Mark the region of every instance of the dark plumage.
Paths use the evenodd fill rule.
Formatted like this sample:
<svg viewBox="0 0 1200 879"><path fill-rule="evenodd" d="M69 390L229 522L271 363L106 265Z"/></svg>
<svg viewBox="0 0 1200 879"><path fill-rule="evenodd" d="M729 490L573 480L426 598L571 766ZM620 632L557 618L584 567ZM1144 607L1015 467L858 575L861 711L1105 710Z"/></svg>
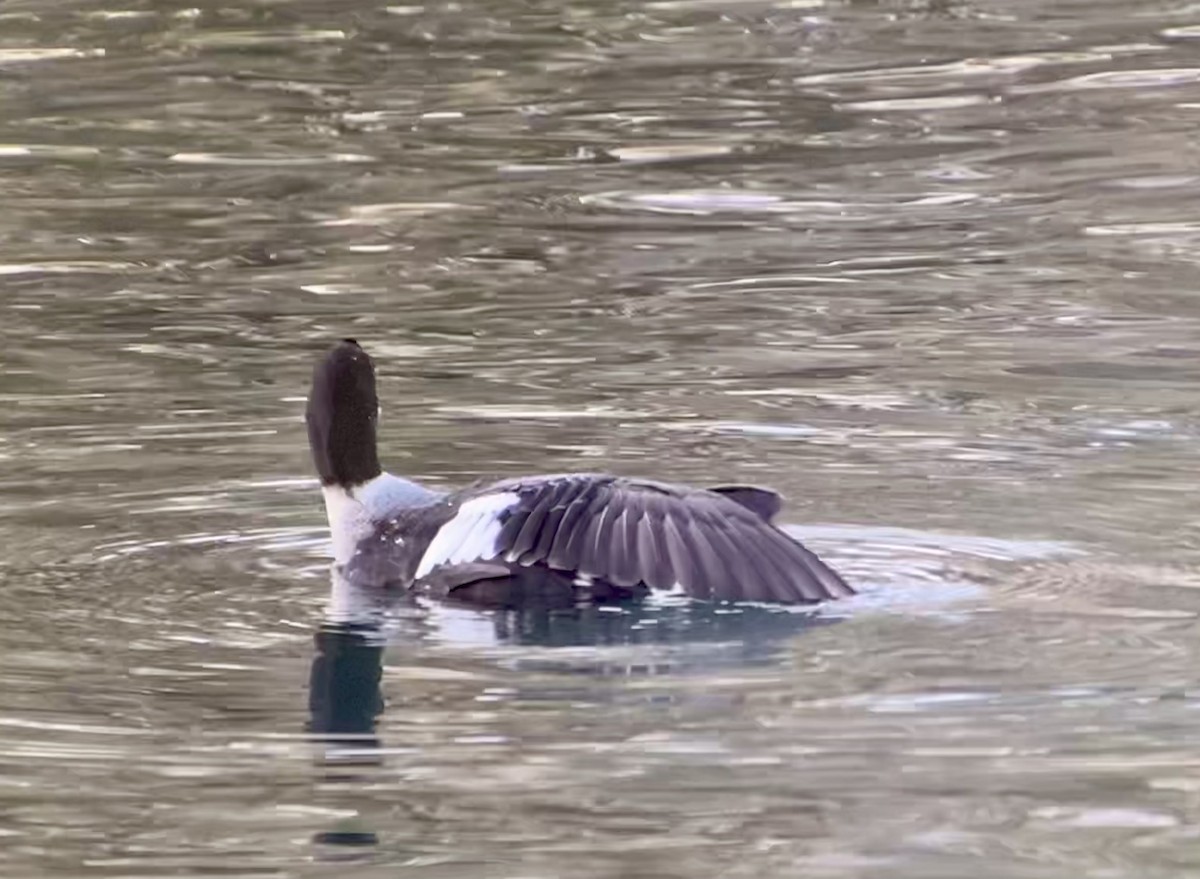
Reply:
<svg viewBox="0 0 1200 879"><path fill-rule="evenodd" d="M539 604L565 607L582 600L605 601L643 596L647 591L675 591L698 599L806 603L851 595L854 591L815 555L772 523L781 501L773 491L743 485L701 489L600 474L536 476L478 484L455 493L438 493L380 471L375 449L376 404L372 363L357 343L348 340L335 347L317 366L307 413L313 456L324 486L337 559L345 577L360 584L423 589L446 598L490 605Z"/></svg>

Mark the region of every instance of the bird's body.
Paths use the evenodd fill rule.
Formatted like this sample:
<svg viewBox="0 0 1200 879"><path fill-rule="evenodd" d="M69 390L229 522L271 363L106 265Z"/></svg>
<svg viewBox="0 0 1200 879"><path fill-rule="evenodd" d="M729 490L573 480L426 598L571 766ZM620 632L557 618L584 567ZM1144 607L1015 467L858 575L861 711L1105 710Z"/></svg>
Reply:
<svg viewBox="0 0 1200 879"><path fill-rule="evenodd" d="M581 601L607 601L641 597L649 591L675 592L699 599L809 603L853 594L853 590L814 554L771 522L781 503L776 493L747 485L702 489L602 474L570 474L535 476L480 483L456 492L437 492L379 470L375 449L375 423L378 411L371 360L357 344L348 340L335 347L316 368L307 416L314 460L323 483L336 563L345 578L360 585L422 590L451 599L496 606L529 605L568 606Z"/></svg>

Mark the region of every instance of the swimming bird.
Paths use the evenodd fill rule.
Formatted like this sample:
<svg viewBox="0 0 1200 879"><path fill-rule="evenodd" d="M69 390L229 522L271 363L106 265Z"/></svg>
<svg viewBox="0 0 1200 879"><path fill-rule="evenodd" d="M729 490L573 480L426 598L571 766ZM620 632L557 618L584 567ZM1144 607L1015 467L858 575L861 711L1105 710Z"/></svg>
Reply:
<svg viewBox="0 0 1200 879"><path fill-rule="evenodd" d="M654 481L594 473L539 475L480 482L458 491L438 491L381 470L377 450L378 403L374 363L357 341L346 338L316 363L305 415L312 456L322 484L337 573L357 585L417 590L464 603L494 606L560 606L638 598L652 591L665 591L705 600L810 603L854 594L850 586L819 558L772 522L782 505L778 493L740 484L702 489Z"/></svg>

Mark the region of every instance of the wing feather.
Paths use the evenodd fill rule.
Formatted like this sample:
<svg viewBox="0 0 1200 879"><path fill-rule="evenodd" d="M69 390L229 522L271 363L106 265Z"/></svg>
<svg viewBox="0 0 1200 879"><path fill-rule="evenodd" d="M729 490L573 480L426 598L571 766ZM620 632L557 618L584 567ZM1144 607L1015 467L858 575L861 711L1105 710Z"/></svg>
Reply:
<svg viewBox="0 0 1200 879"><path fill-rule="evenodd" d="M775 494L741 487L720 492L699 491L661 484L606 476L572 475L509 481L478 489L466 498L455 517L438 531L418 566L425 573L438 565L501 558L509 564L535 565L586 576L623 588L643 585L656 590L675 590L703 599L810 602L854 593L841 578L798 542L763 517L778 500Z"/></svg>
<svg viewBox="0 0 1200 879"><path fill-rule="evenodd" d="M558 529L553 538L553 542L545 557L549 567L570 571L578 570L579 550L579 541L582 532L581 519L585 524L584 515L593 499L587 485L581 485L570 501L561 518Z"/></svg>
<svg viewBox="0 0 1200 879"><path fill-rule="evenodd" d="M673 581L671 589L678 588L686 593L689 585L695 583L697 576L692 563L693 553L677 523L671 515L667 514L662 517L660 532L669 562Z"/></svg>
<svg viewBox="0 0 1200 879"><path fill-rule="evenodd" d="M514 525L519 525L519 529L516 535L511 541L505 554L505 560L511 563L518 561L535 546L539 538L549 510L547 503L537 503L528 511L527 515L513 517Z"/></svg>
<svg viewBox="0 0 1200 879"><path fill-rule="evenodd" d="M562 544L561 555L565 562L564 569L593 576L595 572L591 566L591 550L589 541L594 539L594 531L597 526L597 519L607 507L605 494L601 492L594 486L587 486L564 516L563 526L556 543L561 539ZM567 516L574 514L568 524Z"/></svg>
<svg viewBox="0 0 1200 879"><path fill-rule="evenodd" d="M433 537L419 561L414 575L415 579L423 578L435 569L444 565L478 561L494 558L503 552L503 520L510 507L519 502L519 495L512 492L494 492L472 498L461 505L456 514L441 526Z"/></svg>
<svg viewBox="0 0 1200 879"><path fill-rule="evenodd" d="M754 552L743 542L739 549L739 543L731 531L729 524L705 509L699 514L699 519L716 555L725 561L726 571L715 597L722 598L750 597L746 593L753 583L762 579L762 573Z"/></svg>
<svg viewBox="0 0 1200 879"><path fill-rule="evenodd" d="M695 583L683 582L685 591L700 598L719 598L723 587L730 583L730 570L716 550L708 530L703 527L697 519L688 519L686 523L686 536L695 554Z"/></svg>
<svg viewBox="0 0 1200 879"><path fill-rule="evenodd" d="M617 566L614 542L618 516L624 511L623 505L612 504L602 497L598 497L594 504L596 510L588 526L584 540L579 570L587 575L604 579L610 579Z"/></svg>
<svg viewBox="0 0 1200 879"><path fill-rule="evenodd" d="M568 507L569 498L565 499L560 495L549 505L538 536L537 542L522 555L521 563L526 565L547 559Z"/></svg>
<svg viewBox="0 0 1200 879"><path fill-rule="evenodd" d="M676 582L662 535L662 515L656 504L651 500L646 503L646 511L638 526L635 551L643 581L652 589L665 590L672 588Z"/></svg>
<svg viewBox="0 0 1200 879"><path fill-rule="evenodd" d="M613 537L613 567L611 575L612 582L618 586L627 587L636 585L644 579L642 571L643 567L638 551L638 539L645 513L643 504L636 497L624 508L614 524Z"/></svg>
<svg viewBox="0 0 1200 879"><path fill-rule="evenodd" d="M752 600L768 601L777 600L788 600L788 596L794 595L797 589L796 582L800 583L799 593L807 599L808 594L804 586L807 574L802 570L790 570L788 565L780 560L778 547L771 535L752 532L746 535L747 544L752 551L752 556L760 573L761 590L756 590Z"/></svg>

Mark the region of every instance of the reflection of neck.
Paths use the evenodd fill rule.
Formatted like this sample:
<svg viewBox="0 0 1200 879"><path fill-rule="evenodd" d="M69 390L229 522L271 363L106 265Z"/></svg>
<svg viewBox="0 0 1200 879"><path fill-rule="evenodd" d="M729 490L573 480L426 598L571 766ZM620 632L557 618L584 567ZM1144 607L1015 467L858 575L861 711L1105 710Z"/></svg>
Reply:
<svg viewBox="0 0 1200 879"><path fill-rule="evenodd" d="M348 781L356 776L345 772L341 767L377 765L380 761L380 743L376 733L376 722L384 706L381 689L382 659L385 640L382 634L378 602L369 600L371 595L353 589L335 573L326 619L314 634L314 652L311 664L308 731L326 745L324 756L329 780ZM338 803L339 811L352 813L353 817L340 819L332 828L314 834L313 841L321 845L338 847L337 859L367 857L378 841L376 833L363 823L356 795L350 802Z"/></svg>
<svg viewBox="0 0 1200 879"><path fill-rule="evenodd" d="M375 732L376 719L384 707L381 689L383 640L371 604L335 575L326 621L314 633L314 653L311 667L309 702L310 717L309 731L342 748L375 750L379 745Z"/></svg>

